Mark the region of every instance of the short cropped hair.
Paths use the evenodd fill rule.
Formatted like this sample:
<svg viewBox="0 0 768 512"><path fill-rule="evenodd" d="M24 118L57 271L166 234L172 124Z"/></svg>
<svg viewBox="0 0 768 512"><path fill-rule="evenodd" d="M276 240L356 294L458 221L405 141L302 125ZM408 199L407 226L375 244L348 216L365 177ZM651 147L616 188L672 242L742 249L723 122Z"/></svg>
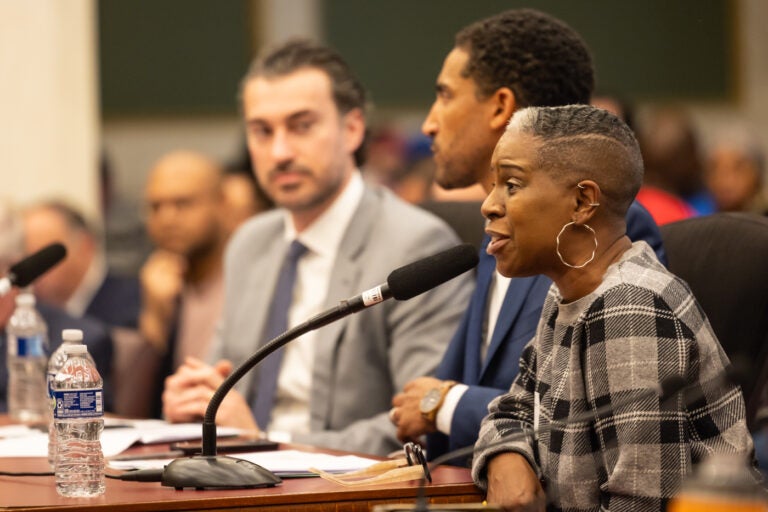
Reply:
<svg viewBox="0 0 768 512"><path fill-rule="evenodd" d="M291 39L283 43L263 50L251 64L240 86L241 101L246 84L251 80L259 77L274 78L286 76L301 69L313 68L324 72L330 78L332 98L339 112L343 115L357 108L365 115L367 107L367 94L362 84L339 53L330 47L305 39ZM356 165L362 165L365 159L366 140L355 152Z"/></svg>
<svg viewBox="0 0 768 512"><path fill-rule="evenodd" d="M479 96L486 98L500 88L507 87L513 91L518 108L530 106L554 106L589 102L595 83L592 59L587 45L575 30L560 20L542 12L532 9L512 9L476 22L462 29L455 37L455 46L470 53L462 75L473 79L477 86Z"/></svg>
<svg viewBox="0 0 768 512"><path fill-rule="evenodd" d="M620 119L610 112L587 105L569 105L558 107L531 107L515 112L508 125L507 131L515 131L533 136L541 141L536 162L536 168L548 173L555 179L575 183L585 179L591 179L601 187L601 205L617 216L624 217L642 184L643 176L643 160L638 143L631 129Z"/></svg>

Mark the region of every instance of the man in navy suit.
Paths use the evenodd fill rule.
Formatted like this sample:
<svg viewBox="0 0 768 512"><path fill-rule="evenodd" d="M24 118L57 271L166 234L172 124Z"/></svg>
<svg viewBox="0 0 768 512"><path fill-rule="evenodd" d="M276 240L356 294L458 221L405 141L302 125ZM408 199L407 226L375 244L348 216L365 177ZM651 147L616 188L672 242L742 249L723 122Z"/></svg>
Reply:
<svg viewBox="0 0 768 512"><path fill-rule="evenodd" d="M454 47L445 60L436 85L436 98L421 130L432 138L437 182L446 189L464 188L479 183L488 191L492 188L490 161L494 148L514 111L529 106L552 106L589 102L594 85L594 75L590 53L582 38L565 23L541 12L529 9L517 9L504 12L468 26L457 34ZM409 382L393 400L390 418L397 426L400 441L413 440L427 433L428 455L432 459L448 451L474 444L490 401L508 391L518 372L519 358L523 348L535 333L550 280L543 276L509 279L495 272L495 259L485 253L488 237L482 243L476 287L468 308L434 377L420 377ZM650 215L635 202L627 215L627 232L633 240L645 239L664 261L660 234Z"/></svg>
<svg viewBox="0 0 768 512"><path fill-rule="evenodd" d="M53 242L62 242L67 248L68 254L64 261L39 279L35 284L35 295L42 301L65 310L71 315L77 317L89 316L102 322L111 327L137 329L140 303L140 291L138 278L115 275L108 269L104 254L96 235L82 214L75 208L63 202L54 200L39 203L24 210L25 251L30 254Z"/></svg>

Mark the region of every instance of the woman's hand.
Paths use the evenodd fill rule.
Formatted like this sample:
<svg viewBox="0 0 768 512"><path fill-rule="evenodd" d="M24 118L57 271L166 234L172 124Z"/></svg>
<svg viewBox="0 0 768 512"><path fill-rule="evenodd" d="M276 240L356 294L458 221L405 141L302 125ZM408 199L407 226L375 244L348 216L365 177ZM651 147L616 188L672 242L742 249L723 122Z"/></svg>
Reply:
<svg viewBox="0 0 768 512"><path fill-rule="evenodd" d="M487 474L488 484L487 500L490 505L494 505L511 512L544 512L546 507L546 496L536 474L523 456L517 453L503 453L492 458L488 466Z"/></svg>

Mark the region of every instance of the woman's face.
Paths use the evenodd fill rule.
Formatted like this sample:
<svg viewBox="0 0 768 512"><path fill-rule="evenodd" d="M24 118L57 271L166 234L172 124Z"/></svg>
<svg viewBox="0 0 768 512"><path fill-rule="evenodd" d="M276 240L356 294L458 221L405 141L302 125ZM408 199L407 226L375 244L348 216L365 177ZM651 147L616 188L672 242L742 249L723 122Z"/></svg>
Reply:
<svg viewBox="0 0 768 512"><path fill-rule="evenodd" d="M513 129L502 136L494 151L491 164L491 171L494 175L493 188L482 205L482 213L489 220L486 231L492 239L486 251L496 258L498 271L506 277L519 277L540 274L552 275L552 271L562 271L563 267L556 255L556 238L562 226L571 220L570 215L576 203L572 188L552 179L547 172L537 167L537 154L542 142L528 134L522 134Z"/></svg>

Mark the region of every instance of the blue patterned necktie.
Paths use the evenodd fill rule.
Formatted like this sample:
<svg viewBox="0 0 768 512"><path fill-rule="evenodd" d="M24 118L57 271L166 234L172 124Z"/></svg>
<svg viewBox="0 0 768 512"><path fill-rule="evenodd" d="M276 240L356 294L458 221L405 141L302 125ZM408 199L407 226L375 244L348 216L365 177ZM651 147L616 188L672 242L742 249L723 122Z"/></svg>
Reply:
<svg viewBox="0 0 768 512"><path fill-rule="evenodd" d="M308 248L295 239L290 245L276 285L268 318L265 327L262 345L267 343L284 332L288 329L288 313L293 297L293 291L296 279L298 261L306 252ZM253 410L257 423L262 430L266 430L268 426L276 393L277 381L284 351L284 346L271 354L261 362L259 375L257 392L253 404Z"/></svg>

